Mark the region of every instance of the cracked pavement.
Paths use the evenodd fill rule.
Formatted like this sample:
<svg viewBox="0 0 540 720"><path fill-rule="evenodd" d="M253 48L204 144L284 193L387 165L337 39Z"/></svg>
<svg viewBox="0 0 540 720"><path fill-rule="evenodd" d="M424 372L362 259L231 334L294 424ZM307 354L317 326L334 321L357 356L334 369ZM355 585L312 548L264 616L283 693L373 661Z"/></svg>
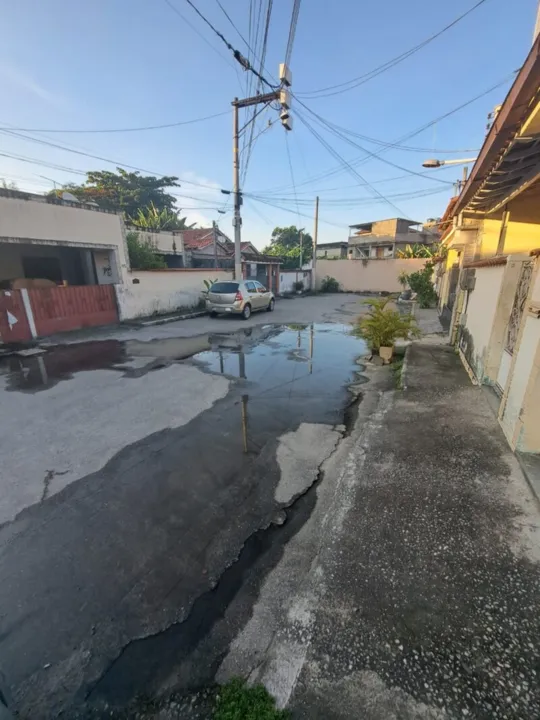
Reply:
<svg viewBox="0 0 540 720"><path fill-rule="evenodd" d="M343 410L358 393L363 377L355 359L365 350L362 342L348 334L348 328L325 320L347 320L361 308L361 299L347 295L280 302L274 315L260 314L250 323L198 320L151 328L101 332L49 348L43 357L4 361L0 373L2 406L11 420L2 438L3 463L0 508L0 606L1 662L21 717L39 720L106 703L122 706L142 692L152 694L161 688L174 669L180 675L188 659L191 676L199 678L207 674L207 663L178 652L178 637L187 649L197 649L230 602L230 595L249 584L250 569L267 543L280 552L283 541L308 518L314 500L308 490L318 479L321 465L343 436ZM286 315L289 326L273 322Z"/></svg>

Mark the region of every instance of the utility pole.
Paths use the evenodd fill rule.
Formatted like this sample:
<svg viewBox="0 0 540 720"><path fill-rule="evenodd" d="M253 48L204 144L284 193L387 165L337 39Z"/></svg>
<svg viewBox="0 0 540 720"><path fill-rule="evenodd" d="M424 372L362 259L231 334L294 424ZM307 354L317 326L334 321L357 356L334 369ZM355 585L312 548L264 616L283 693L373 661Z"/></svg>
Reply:
<svg viewBox="0 0 540 720"><path fill-rule="evenodd" d="M456 187L458 196L459 195L465 186L466 183L468 178L468 166L464 166L463 169L462 175L462 179L456 182L458 183L456 183L457 189Z"/></svg>
<svg viewBox="0 0 540 720"><path fill-rule="evenodd" d="M301 271L302 267L303 245L303 228L299 233L299 244L300 248L299 261L299 268Z"/></svg>
<svg viewBox="0 0 540 720"><path fill-rule="evenodd" d="M232 104L233 106L233 178L234 210L233 223L234 231L235 253L234 265L235 269L235 279L240 282L242 278L241 257L241 226L242 222L240 210L241 200L239 174L239 126L238 117L239 101L236 97Z"/></svg>
<svg viewBox="0 0 540 720"><path fill-rule="evenodd" d="M319 200L319 196L316 196L315 205L314 231L313 236L313 247L312 270L312 290L315 291L316 289L316 264L317 256L316 254L317 250L318 232Z"/></svg>
<svg viewBox="0 0 540 720"><path fill-rule="evenodd" d="M212 221L213 235L214 257L214 266L217 270L218 266L218 262L217 243L217 226L215 221Z"/></svg>
<svg viewBox="0 0 540 720"><path fill-rule="evenodd" d="M279 68L279 78L282 86L271 92L243 99L235 98L232 103L233 109L233 180L234 212L233 219L235 250L235 279L239 281L242 279L241 257L241 230L242 220L241 215L242 195L240 187L239 158L239 139L241 134L252 121L248 121L243 128L239 128L239 108L245 108L262 104L268 104L277 100L281 106L280 119L286 130L292 130L292 119L289 112L291 102L290 93L286 88L290 86L292 81L291 73L285 64L281 64ZM228 195L228 191L221 191Z"/></svg>

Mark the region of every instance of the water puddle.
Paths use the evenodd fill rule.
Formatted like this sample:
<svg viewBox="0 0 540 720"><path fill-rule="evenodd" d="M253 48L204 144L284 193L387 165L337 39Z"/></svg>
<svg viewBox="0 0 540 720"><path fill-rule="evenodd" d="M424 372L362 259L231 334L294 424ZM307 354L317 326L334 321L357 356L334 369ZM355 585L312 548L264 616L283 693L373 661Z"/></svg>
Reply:
<svg viewBox="0 0 540 720"><path fill-rule="evenodd" d="M29 357L10 356L0 360L0 374L6 390L33 392L47 389L64 380L68 380L78 372L105 369L115 370L129 377L141 377L148 371L190 358L209 372L219 373L256 384L259 390L251 396L270 401L304 397L310 405L315 394L321 403L325 396L331 396L343 382L351 362L365 351L364 343L351 336L349 326L334 324L305 324L257 326L232 333L214 333L190 337L166 338L144 342L136 340L122 342L115 340L88 342L51 347L41 355ZM359 382L361 378L350 377L349 382Z"/></svg>

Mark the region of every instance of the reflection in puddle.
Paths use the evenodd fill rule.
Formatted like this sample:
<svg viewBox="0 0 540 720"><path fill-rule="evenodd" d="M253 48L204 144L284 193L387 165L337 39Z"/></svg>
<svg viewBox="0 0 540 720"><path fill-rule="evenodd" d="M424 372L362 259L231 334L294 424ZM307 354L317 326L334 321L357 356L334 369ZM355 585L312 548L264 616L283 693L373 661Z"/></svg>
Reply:
<svg viewBox="0 0 540 720"><path fill-rule="evenodd" d="M166 338L147 342L110 340L58 346L50 348L44 354L31 357L12 356L0 360L0 377L4 377L5 389L32 392L50 388L60 381L70 379L76 372L110 369L138 379L151 370L190 358L210 371L249 381L257 389L249 393L251 400L255 397L264 402L287 400L288 405L300 398L306 403L325 402L333 393L357 380L351 373L355 358L364 353L366 344L350 335L350 326L332 324L259 325L232 333L215 333L183 338ZM290 408L278 412L292 413Z"/></svg>
<svg viewBox="0 0 540 720"><path fill-rule="evenodd" d="M6 390L38 391L51 387L59 381L71 378L75 372L112 368L125 361L126 356L123 343L113 340L108 341L81 343L56 347L41 355L30 357L11 356L3 359L0 364L0 375L5 375L7 381Z"/></svg>
<svg viewBox="0 0 540 720"><path fill-rule="evenodd" d="M237 338L228 337L227 347L214 337L212 344L214 349L194 355L192 361L205 367L208 371L222 374L245 381L249 392L244 391L238 404L237 422L241 428L244 452L258 451L270 432L278 434L303 422L317 422L331 424L342 424L343 410L360 392L360 387L365 381L356 358L366 353L366 346L362 341L351 335L349 326L316 324L307 326L268 326L254 342L239 343Z"/></svg>

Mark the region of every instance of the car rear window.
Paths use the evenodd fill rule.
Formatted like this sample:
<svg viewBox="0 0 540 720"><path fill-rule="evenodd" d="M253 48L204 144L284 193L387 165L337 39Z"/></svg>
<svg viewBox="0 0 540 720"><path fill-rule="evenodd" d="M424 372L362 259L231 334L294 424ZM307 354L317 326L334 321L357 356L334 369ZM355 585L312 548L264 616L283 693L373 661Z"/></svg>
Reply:
<svg viewBox="0 0 540 720"><path fill-rule="evenodd" d="M210 289L210 292L217 293L236 293L238 290L239 284L235 282L219 282L213 284Z"/></svg>

